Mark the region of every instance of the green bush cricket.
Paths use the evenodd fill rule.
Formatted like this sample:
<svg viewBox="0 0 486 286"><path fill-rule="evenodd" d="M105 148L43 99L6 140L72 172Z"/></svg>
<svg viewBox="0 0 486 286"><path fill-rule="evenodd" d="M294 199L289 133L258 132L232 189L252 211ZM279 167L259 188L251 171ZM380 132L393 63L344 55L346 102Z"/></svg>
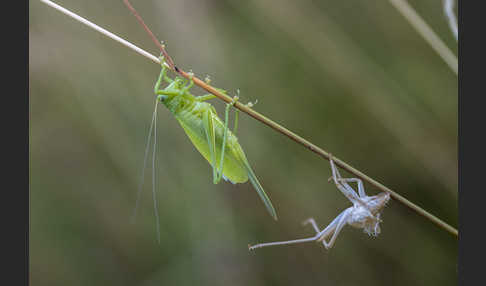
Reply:
<svg viewBox="0 0 486 286"><path fill-rule="evenodd" d="M271 202L257 178L248 162L247 158L234 133L228 127L229 111L231 107L238 98L234 97L233 102L226 105L224 124L218 116L214 106L204 101L215 98L215 96L211 94L196 97L189 92L190 89L193 85L193 81L178 76L172 79L167 76L167 67L163 64L165 58L161 57L162 69L154 88L154 91L157 96L157 100L164 104L179 122L195 147L211 165L213 169L213 183L216 184L223 178L234 184L250 181L273 218L277 219L275 210ZM163 81L167 81L168 85L162 89L160 87ZM221 93L225 91L220 89Z"/></svg>
<svg viewBox="0 0 486 286"><path fill-rule="evenodd" d="M219 117L214 107L206 101L217 97L211 93L201 96L195 96L189 92L194 83L191 73L188 79L177 75L173 80L167 74L167 66L179 73L179 70L166 52L164 47L156 38L129 2L125 0L124 2L160 49L161 53L159 59L162 68L154 88L154 92L157 97L145 153L144 166L142 173L142 182L140 186L133 218L135 217L142 188L145 166L152 129L154 129L154 147L152 165L152 187L158 239L160 236L157 207L155 192L155 170L156 120L157 105L159 101L164 104L179 122L195 147L213 168L213 183L218 184L222 178L234 184L250 181L273 218L277 220L276 212L269 198L258 180L247 159L235 135L238 121L238 109L236 113L233 133L228 129L229 111L238 99L236 95L232 101L226 105L224 123ZM160 88L164 80L168 85L164 88ZM226 90L216 89L220 92L226 94ZM249 102L247 106L253 106Z"/></svg>

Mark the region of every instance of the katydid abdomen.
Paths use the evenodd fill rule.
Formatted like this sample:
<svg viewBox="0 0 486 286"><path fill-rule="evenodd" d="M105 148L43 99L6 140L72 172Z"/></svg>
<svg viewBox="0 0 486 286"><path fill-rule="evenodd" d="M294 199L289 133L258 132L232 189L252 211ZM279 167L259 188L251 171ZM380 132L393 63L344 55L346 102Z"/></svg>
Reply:
<svg viewBox="0 0 486 286"><path fill-rule="evenodd" d="M211 156L210 151L203 125L202 117L204 111L212 107L208 103L202 102L195 102L193 109L181 116L175 116L196 148L207 161L211 164ZM234 184L237 183L245 183L248 179L247 170L242 162L248 161L235 135L229 130L227 130L228 134L227 135L224 160L223 165L223 176ZM222 148L224 129L224 123L211 110L211 119L213 123L215 136L215 146L216 154L221 154ZM217 168L220 164L221 156L216 156L216 163L213 167Z"/></svg>
<svg viewBox="0 0 486 286"><path fill-rule="evenodd" d="M221 155L223 151L223 145L225 129L227 133L225 143L225 148L222 173L223 177L234 184L247 182L249 179L272 216L277 219L275 210L253 171L249 164L245 154L234 133L229 130L218 116L213 106L208 103L195 100L195 97L177 96L162 101L174 115L181 125L191 141L197 149L213 168L219 168L221 161ZM214 131L214 153L216 154L214 162L211 155L210 144L208 144L208 137L207 124L204 123L205 118L210 121L210 125Z"/></svg>

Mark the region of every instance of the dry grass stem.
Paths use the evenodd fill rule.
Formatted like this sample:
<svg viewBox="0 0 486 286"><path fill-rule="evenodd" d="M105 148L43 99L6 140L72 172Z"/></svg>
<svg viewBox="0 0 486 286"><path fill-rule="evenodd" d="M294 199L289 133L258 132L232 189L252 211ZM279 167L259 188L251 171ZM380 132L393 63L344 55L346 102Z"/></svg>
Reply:
<svg viewBox="0 0 486 286"><path fill-rule="evenodd" d="M333 155L333 160L335 164L354 175L369 183L381 191L389 193L395 200L403 204L443 229L457 237L459 232L456 229L394 191L361 172ZM277 123L252 109L250 107L237 101L233 106L245 113L275 130L307 148L325 159L329 160L329 153ZM42 2L58 10L101 33L159 64L160 60L155 56L143 50L123 39L87 20L48 0L39 0ZM232 98L220 92L210 85L195 76L191 76L195 84L216 96L220 99L228 103L232 103ZM166 66L188 79L191 77L188 73L179 68L172 61ZM170 59L164 48L152 33L148 32L163 54L167 54L166 58ZM136 14L135 9L130 5L130 10ZM145 29L150 31L146 25L142 24ZM143 24L143 22L139 16L136 17ZM457 58L456 60L456 70L457 68ZM124 0L126 4L129 1Z"/></svg>

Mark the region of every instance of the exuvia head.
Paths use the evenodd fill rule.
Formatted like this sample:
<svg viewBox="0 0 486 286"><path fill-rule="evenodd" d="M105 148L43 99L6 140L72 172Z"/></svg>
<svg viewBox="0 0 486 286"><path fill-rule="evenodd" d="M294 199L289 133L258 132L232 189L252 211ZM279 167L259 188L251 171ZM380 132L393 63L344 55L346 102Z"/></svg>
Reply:
<svg viewBox="0 0 486 286"><path fill-rule="evenodd" d="M390 198L390 194L386 192L383 192L377 195L368 197L367 205L370 211L373 215L378 215L381 211L385 206L389 200Z"/></svg>
<svg viewBox="0 0 486 286"><path fill-rule="evenodd" d="M368 200L367 205L370 212L372 213L373 217L370 217L368 221L364 224L363 231L369 235L377 236L381 231L380 227L379 225L382 221L380 217L381 216L381 212L390 198L390 193L383 192L378 195L367 197Z"/></svg>

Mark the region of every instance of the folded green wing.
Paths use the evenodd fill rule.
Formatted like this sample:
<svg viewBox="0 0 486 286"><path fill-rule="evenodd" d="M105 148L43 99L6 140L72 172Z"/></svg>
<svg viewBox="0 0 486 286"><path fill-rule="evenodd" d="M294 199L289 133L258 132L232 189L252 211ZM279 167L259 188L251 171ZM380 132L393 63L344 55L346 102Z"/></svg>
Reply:
<svg viewBox="0 0 486 286"><path fill-rule="evenodd" d="M233 183L245 183L248 179L247 170L233 150L230 145L230 140L228 140L225 152L223 171L223 175ZM202 127L195 128L186 122L179 119L181 125L193 144L205 159L211 164L211 155L207 141ZM218 136L219 133L216 127L215 133L216 137L216 166L219 166L222 142L222 136Z"/></svg>

